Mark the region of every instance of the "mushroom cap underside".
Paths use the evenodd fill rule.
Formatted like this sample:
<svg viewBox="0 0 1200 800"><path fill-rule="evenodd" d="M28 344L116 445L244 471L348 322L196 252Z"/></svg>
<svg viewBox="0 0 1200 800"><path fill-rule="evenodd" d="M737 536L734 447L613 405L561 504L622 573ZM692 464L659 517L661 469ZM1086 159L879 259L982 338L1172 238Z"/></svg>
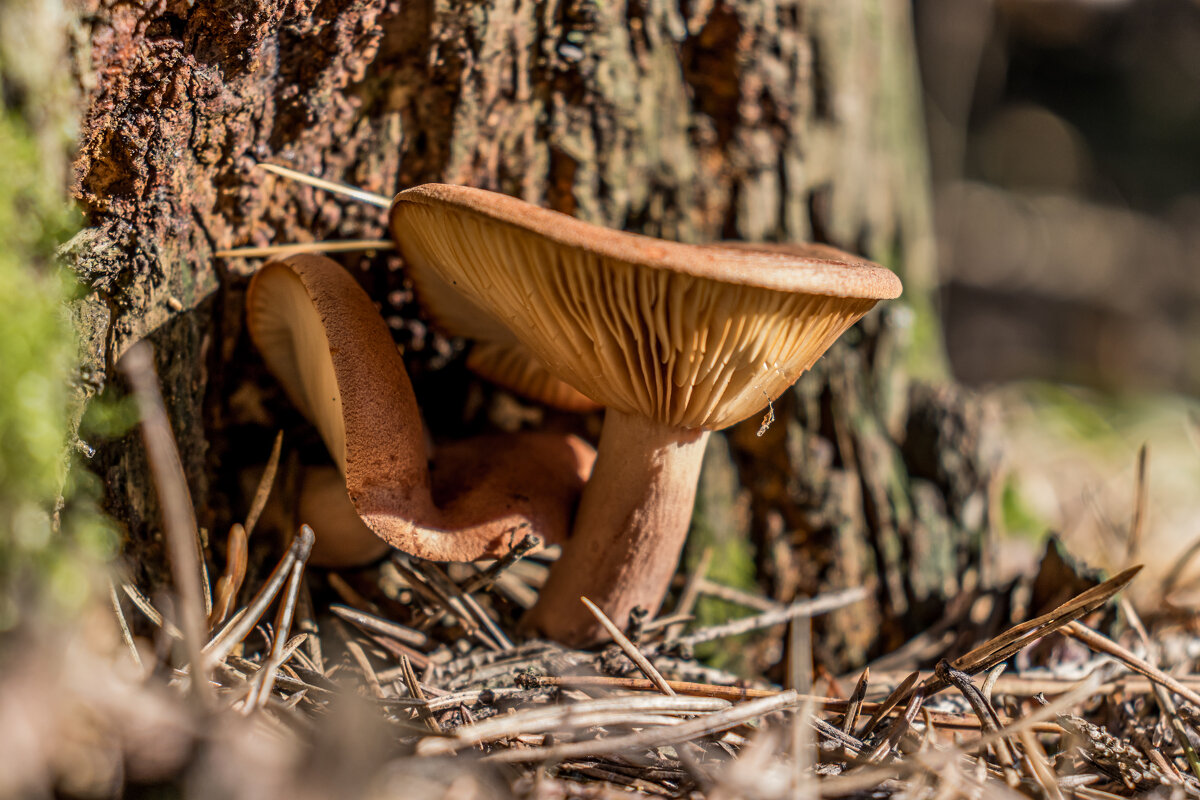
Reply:
<svg viewBox="0 0 1200 800"><path fill-rule="evenodd" d="M899 278L886 269L825 246L813 245L771 251L716 245L684 245L606 229L502 195L466 187L430 185L401 192L393 205L392 228L419 292L437 294L462 293L493 326L500 322L555 375L597 403L677 427L720 429L753 415L795 381L839 336L880 299L900 294Z"/></svg>
<svg viewBox="0 0 1200 800"><path fill-rule="evenodd" d="M467 358L467 367L479 376L528 399L561 411L584 413L598 410L602 406L587 397L570 385L556 377L543 366L540 360L522 344L514 339L511 343L481 341L473 344Z"/></svg>
<svg viewBox="0 0 1200 800"><path fill-rule="evenodd" d="M563 411L582 413L597 410L601 406L549 372L536 356L521 343L510 329L466 297L452 285L430 275L414 277L421 306L437 327L448 335L469 339L472 343L467 358L467 367L477 375L523 397Z"/></svg>

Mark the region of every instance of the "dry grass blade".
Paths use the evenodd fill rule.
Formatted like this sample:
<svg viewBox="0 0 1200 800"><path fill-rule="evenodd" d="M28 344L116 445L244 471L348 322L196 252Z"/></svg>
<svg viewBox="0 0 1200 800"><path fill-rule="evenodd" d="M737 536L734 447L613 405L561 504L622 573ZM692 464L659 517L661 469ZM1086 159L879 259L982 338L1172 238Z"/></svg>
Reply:
<svg viewBox="0 0 1200 800"><path fill-rule="evenodd" d="M292 255L306 253L322 253L368 251L385 251L394 249L395 245L389 240L370 239L372 240L353 240L319 241L256 247L252 246L219 250L214 255L221 258L282 258Z"/></svg>
<svg viewBox="0 0 1200 800"><path fill-rule="evenodd" d="M274 684L276 670L283 664L287 657L284 653L287 646L285 642L290 633L298 595L308 555L315 540L315 533L306 523L301 529L297 539L301 541L301 550L291 567L286 593L278 611L275 622L275 639L271 654L265 666L265 675L254 701L247 705L261 708L266 704Z"/></svg>
<svg viewBox="0 0 1200 800"><path fill-rule="evenodd" d="M842 732L848 735L852 735L856 726L868 686L870 677L870 668L864 668L849 699L841 727Z"/></svg>
<svg viewBox="0 0 1200 800"><path fill-rule="evenodd" d="M494 562L484 570L466 582L462 588L463 593L467 594L488 589L493 583L521 560L529 552L541 546L542 538L532 534L526 534L519 543L498 560Z"/></svg>
<svg viewBox="0 0 1200 800"><path fill-rule="evenodd" d="M1035 781L1041 789L1043 796L1049 800L1063 800L1063 796L1059 786L1059 777L1055 774L1053 766L1037 738L1031 730L1025 730L1018 735L1026 754L1031 773Z"/></svg>
<svg viewBox="0 0 1200 800"><path fill-rule="evenodd" d="M491 616L478 602L471 594L462 593L458 598L471 615L478 621L493 641L495 641L501 651L512 651L515 647L511 640Z"/></svg>
<svg viewBox="0 0 1200 800"><path fill-rule="evenodd" d="M1147 471L1148 467L1148 444L1143 444L1138 451L1134 508L1127 541L1126 560L1132 561L1140 549L1144 534L1148 493Z"/></svg>
<svg viewBox="0 0 1200 800"><path fill-rule="evenodd" d="M698 588L701 594L719 600L753 609L760 612L770 612L782 608L780 604L764 597L746 592L731 586L705 579L698 581Z"/></svg>
<svg viewBox="0 0 1200 800"><path fill-rule="evenodd" d="M143 674L145 673L145 666L133 638L118 596L114 579L110 576L109 581L110 601L118 621L123 642L130 651L132 660Z"/></svg>
<svg viewBox="0 0 1200 800"><path fill-rule="evenodd" d="M212 613L213 598L207 562L204 556L204 549L203 542L208 540L207 530L198 528L195 543L196 556L199 567L203 616L206 622ZM203 639L207 637L208 630L205 626Z"/></svg>
<svg viewBox="0 0 1200 800"><path fill-rule="evenodd" d="M216 586L216 599L208 621L210 630L225 621L236 600L236 596L245 577L248 560L248 538L245 528L239 523L232 523L228 537L226 553L226 567Z"/></svg>
<svg viewBox="0 0 1200 800"><path fill-rule="evenodd" d="M809 721L812 727L823 737L840 745L842 749L852 757L858 756L865 748L863 742L855 737L840 730L829 723L815 716L810 716Z"/></svg>
<svg viewBox="0 0 1200 800"><path fill-rule="evenodd" d="M393 638L400 642L416 647L426 647L429 643L429 636L425 633L359 610L343 605L335 604L330 606L329 610L339 617L365 630Z"/></svg>
<svg viewBox="0 0 1200 800"><path fill-rule="evenodd" d="M674 691L660 673L604 612L586 597L580 597L581 601L597 619L621 649L647 678L664 694L670 696L676 695Z"/></svg>
<svg viewBox="0 0 1200 800"><path fill-rule="evenodd" d="M281 458L283 436L283 432L279 431L275 437L267 463L257 486L256 491L244 523L244 527L247 538L252 534L268 500L276 479Z"/></svg>
<svg viewBox="0 0 1200 800"><path fill-rule="evenodd" d="M147 342L141 341L129 348L119 363L128 380L137 403L150 468L162 507L172 576L180 603L180 617L188 659L196 668L191 689L201 700L207 700L210 693L207 670L201 662L201 652L206 630L206 616L202 585L199 532L185 475L159 388L153 362L153 350Z"/></svg>
<svg viewBox="0 0 1200 800"><path fill-rule="evenodd" d="M989 669L1025 647L1034 640L1070 624L1075 620L1099 608L1129 584L1142 568L1138 565L1127 569L1110 579L1082 593L1048 613L1013 627L954 661L952 667L970 675ZM945 688L949 684L935 676L924 683L927 695Z"/></svg>
<svg viewBox="0 0 1200 800"><path fill-rule="evenodd" d="M419 744L418 752L424 755L445 754L487 742L535 732L562 730L575 726L576 720L617 713L629 713L663 715L696 714L719 712L731 708L728 702L713 698L646 695L604 698L571 704L529 709L507 715L499 716L456 729L451 737L426 739Z"/></svg>
<svg viewBox="0 0 1200 800"><path fill-rule="evenodd" d="M869 593L865 587L857 587L795 602L787 606L720 625L699 630L675 640L671 644L688 647L705 642L736 635L786 622L801 616L813 616L841 608L865 599Z"/></svg>
<svg viewBox="0 0 1200 800"><path fill-rule="evenodd" d="M358 188L312 176L284 167L267 163L258 163L260 168L280 176L336 194L340 194L365 203L387 209L391 206L391 198L386 197L362 190Z"/></svg>
<svg viewBox="0 0 1200 800"><path fill-rule="evenodd" d="M429 729L435 733L441 733L441 726L431 712L427 704L427 699L414 671L410 659L402 655L400 659L400 665L403 680L411 697L416 700L421 701L422 704L417 706L417 713Z"/></svg>
<svg viewBox="0 0 1200 800"><path fill-rule="evenodd" d="M131 584L123 583L122 590L138 610L142 612L151 622L169 636L176 639L182 640L184 636L181 630L169 620L165 618L139 590Z"/></svg>
<svg viewBox="0 0 1200 800"><path fill-rule="evenodd" d="M360 644L352 639L346 638L345 647L359 668L370 691L372 697L379 698L383 696L382 685L365 652Z"/></svg>
<svg viewBox="0 0 1200 800"><path fill-rule="evenodd" d="M536 678L537 685L569 688L603 688L645 691L661 691L658 685L650 679L624 678L604 676L540 676ZM714 697L734 702L755 698L777 696L780 690L774 689L758 689L736 686L728 686L671 680L666 680L667 685L678 695ZM832 698L817 698L821 702L841 702Z"/></svg>
<svg viewBox="0 0 1200 800"><path fill-rule="evenodd" d="M902 702L910 693L920 676L920 672L914 672L898 685L876 709L861 732L860 737L864 739L870 736L883 718Z"/></svg>
<svg viewBox="0 0 1200 800"><path fill-rule="evenodd" d="M673 613L669 615L656 617L655 619L645 622L641 624L641 632L644 636L663 629L669 629L675 626L684 626L686 623L694 620L693 614L686 614L682 615ZM669 630L668 633L663 635L669 635Z"/></svg>
<svg viewBox="0 0 1200 800"><path fill-rule="evenodd" d="M212 665L220 663L238 643L245 638L258 622L287 580L293 565L299 560L307 560L313 539L302 536L297 536L283 557L272 572L265 583L247 607L233 617L226 625L208 644L203 650L207 664Z"/></svg>
<svg viewBox="0 0 1200 800"><path fill-rule="evenodd" d="M984 698L990 706L994 690L997 682L1007 667L1007 663L1000 663L987 672L987 676L981 691Z"/></svg>
<svg viewBox="0 0 1200 800"><path fill-rule="evenodd" d="M427 670L433 662L430 658L420 651L394 640L389 637L373 633L367 632L368 637L377 645L397 659L403 657L409 659L417 669ZM380 672L380 681L385 684L398 677L402 677L398 667L394 667Z"/></svg>
<svg viewBox="0 0 1200 800"><path fill-rule="evenodd" d="M774 697L754 700L667 728L654 729L608 739L576 742L548 747L504 751L490 755L486 760L501 762L521 762L571 758L589 755L600 755L675 745L701 737L721 732L769 714L797 706L798 700L795 692L789 690Z"/></svg>
<svg viewBox="0 0 1200 800"><path fill-rule="evenodd" d="M874 762L882 760L899 742L904 733L909 729L919 713L924 703L926 696L923 686L919 686L909 695L905 713L894 720L878 744L867 757L867 762Z"/></svg>
<svg viewBox="0 0 1200 800"><path fill-rule="evenodd" d="M430 738L420 743L418 753L424 755L446 755L465 746L472 746L499 739L533 736L546 733L555 734L594 728L617 726L650 727L655 726L674 726L683 723L682 717L663 714L641 713L624 708L599 711L581 711L573 709L554 718L533 720L521 718L515 720L509 715L486 721L503 723L502 728L483 736L470 725L460 728L468 737L458 741L441 738ZM456 750L448 749L452 743Z"/></svg>
<svg viewBox="0 0 1200 800"><path fill-rule="evenodd" d="M1200 706L1200 694L1185 685L1172 676L1148 663L1117 643L1077 622L1067 623L1065 632L1074 638L1096 651L1113 657L1134 671L1178 694L1192 704Z"/></svg>
<svg viewBox="0 0 1200 800"><path fill-rule="evenodd" d="M312 664L315 671L323 675L325 674L325 663L321 638L308 582L302 583L299 601L299 609L298 630L310 634L306 642L305 655Z"/></svg>

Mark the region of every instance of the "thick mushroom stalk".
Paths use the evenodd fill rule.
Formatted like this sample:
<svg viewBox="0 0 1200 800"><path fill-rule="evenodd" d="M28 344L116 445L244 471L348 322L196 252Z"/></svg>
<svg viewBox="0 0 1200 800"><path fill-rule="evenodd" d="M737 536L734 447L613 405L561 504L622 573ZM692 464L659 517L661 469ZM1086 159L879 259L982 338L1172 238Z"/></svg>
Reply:
<svg viewBox="0 0 1200 800"><path fill-rule="evenodd" d="M583 492L570 541L541 591L538 603L526 616L521 624L557 641L576 645L594 641L603 631L578 598L587 596L612 618L623 622L638 605L654 615L659 609L677 565L689 527L702 460L709 432L666 425L610 408L606 414L591 481Z"/></svg>
<svg viewBox="0 0 1200 800"><path fill-rule="evenodd" d="M690 516L705 435L751 417L786 390L848 328L880 300L900 295L900 279L884 268L829 247L813 245L770 251L714 245L686 245L598 227L503 195L460 186L426 185L400 192L392 206L392 230L420 295L463 294L490 324L503 324L551 375L608 409L596 469L584 493L573 534L529 618L531 628L576 646L596 641L604 634L578 598L586 594L622 627L635 604L656 612L676 566Z"/></svg>
<svg viewBox="0 0 1200 800"><path fill-rule="evenodd" d="M407 374L385 325L369 297L339 265L320 256L302 255L264 266L251 283L247 304L249 330L266 362L296 406L316 425L344 478L349 498L366 527L343 526L342 535L357 538L320 553L335 562L361 558L377 548L364 531L407 553L432 560L465 561L501 555L531 532L551 543L563 541L570 526L574 506L591 465L590 447L575 438L540 433L453 444L439 454L441 480L431 477L421 417Z"/></svg>

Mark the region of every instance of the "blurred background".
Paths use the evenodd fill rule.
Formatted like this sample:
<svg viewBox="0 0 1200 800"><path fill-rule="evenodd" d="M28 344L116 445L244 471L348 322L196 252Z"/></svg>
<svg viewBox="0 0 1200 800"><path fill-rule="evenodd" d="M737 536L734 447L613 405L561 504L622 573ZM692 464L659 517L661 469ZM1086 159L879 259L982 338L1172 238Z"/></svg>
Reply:
<svg viewBox="0 0 1200 800"><path fill-rule="evenodd" d="M1028 559L1047 530L1063 533L1073 552L1102 567L1140 559L1171 584L1168 596L1179 603L1189 598L1190 547L1200 536L1200 209L1200 4L1192 0L913 0L914 18L924 88L943 288L941 302L950 365L956 378L982 391L1003 421L1010 477L1003 489L1005 526L1027 545L1008 549L1015 569ZM1130 542L1139 447L1147 445L1147 513L1141 537Z"/></svg>

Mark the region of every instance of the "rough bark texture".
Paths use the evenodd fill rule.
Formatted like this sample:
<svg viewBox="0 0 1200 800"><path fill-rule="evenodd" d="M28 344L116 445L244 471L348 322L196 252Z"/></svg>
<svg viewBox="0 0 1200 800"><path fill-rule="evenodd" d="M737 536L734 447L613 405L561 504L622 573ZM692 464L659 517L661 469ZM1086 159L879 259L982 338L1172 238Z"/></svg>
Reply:
<svg viewBox="0 0 1200 800"><path fill-rule="evenodd" d="M916 344L902 345L882 319L854 346L841 346L775 410L780 419L761 440L736 431L731 438L761 559L780 598L879 576L879 614L908 613L954 588L959 567L978 558L981 525L958 508L981 484L960 488L942 455L946 425L967 424L966 405L933 392L895 385L907 363L937 364L928 321L934 280L923 145L906 1L847 4L839 0L587 2L335 0L157 0L143 5L107 0L85 0L81 81L90 89L76 187L94 225L72 244L79 272L94 291L82 308L97 386L129 343L154 332L170 407L204 525L223 522L209 486L218 467L236 462L227 432L268 416L237 392L252 358L240 334L241 278L212 253L233 245L384 236L383 213L273 178L253 165L266 160L387 195L406 186L437 179L501 190L604 224L690 241L721 239L828 241L882 260L902 274L916 317ZM137 448L128 440L106 449L99 462L109 481L110 504L141 544L153 540L156 516ZM433 357L394 259L363 257L357 263L418 373ZM847 660L859 660L874 638L867 630L831 646Z"/></svg>

